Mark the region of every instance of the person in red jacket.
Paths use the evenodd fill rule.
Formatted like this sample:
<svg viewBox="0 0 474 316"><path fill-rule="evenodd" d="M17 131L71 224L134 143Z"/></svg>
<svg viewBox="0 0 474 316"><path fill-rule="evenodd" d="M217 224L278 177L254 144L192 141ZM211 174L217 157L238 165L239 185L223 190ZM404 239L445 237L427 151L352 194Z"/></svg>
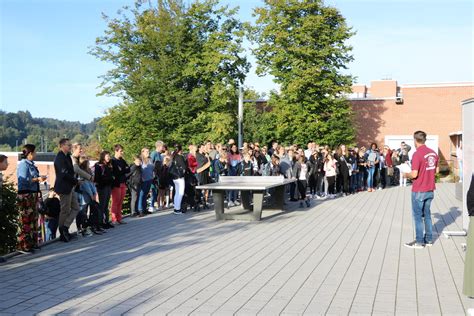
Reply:
<svg viewBox="0 0 474 316"><path fill-rule="evenodd" d="M383 152L385 164L385 174L384 172L385 178L385 187L388 187L392 185L393 175L394 173L392 157L392 151L388 145L384 145Z"/></svg>

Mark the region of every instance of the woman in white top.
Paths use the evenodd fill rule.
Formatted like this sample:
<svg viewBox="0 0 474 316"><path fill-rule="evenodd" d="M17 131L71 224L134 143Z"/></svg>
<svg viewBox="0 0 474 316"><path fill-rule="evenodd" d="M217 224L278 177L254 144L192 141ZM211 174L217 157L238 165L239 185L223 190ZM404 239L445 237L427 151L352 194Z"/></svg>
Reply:
<svg viewBox="0 0 474 316"><path fill-rule="evenodd" d="M325 176L327 180L328 184L328 192L330 197L333 198L335 197L335 190L336 170L336 162L333 157L332 153L328 153L326 157L326 160L324 166Z"/></svg>
<svg viewBox="0 0 474 316"><path fill-rule="evenodd" d="M297 153L296 158L297 160L295 164L295 176L297 180L297 185L300 197L300 207L303 207L303 201L305 201L307 207L310 207L310 202L309 198L306 194L308 182L308 178L310 173L310 164L305 162L306 158L305 158L304 154Z"/></svg>

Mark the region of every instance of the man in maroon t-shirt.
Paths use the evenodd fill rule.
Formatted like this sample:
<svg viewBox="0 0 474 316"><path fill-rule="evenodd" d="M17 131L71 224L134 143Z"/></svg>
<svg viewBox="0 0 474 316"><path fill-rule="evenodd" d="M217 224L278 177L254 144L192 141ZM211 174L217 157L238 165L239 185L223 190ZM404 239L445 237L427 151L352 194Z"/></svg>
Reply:
<svg viewBox="0 0 474 316"><path fill-rule="evenodd" d="M415 224L416 240L405 244L406 247L418 249L427 246L432 246L432 224L430 206L434 197L436 168L438 164L438 155L432 150L425 145L426 139L426 134L422 131L418 131L414 133L414 138L416 150L412 158L412 173L405 173L405 177L409 178L413 180L412 191L412 212Z"/></svg>

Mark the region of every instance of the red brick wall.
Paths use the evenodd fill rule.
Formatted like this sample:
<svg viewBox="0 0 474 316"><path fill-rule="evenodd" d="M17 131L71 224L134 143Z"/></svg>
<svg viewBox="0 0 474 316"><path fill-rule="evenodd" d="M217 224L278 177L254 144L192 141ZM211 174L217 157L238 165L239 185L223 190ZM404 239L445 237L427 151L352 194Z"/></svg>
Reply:
<svg viewBox="0 0 474 316"><path fill-rule="evenodd" d="M18 161L17 156L18 158L18 153L1 152L8 157L9 166L7 170L3 171L3 176L4 182L8 178L13 183L17 184L17 177L16 173ZM47 175L48 177L47 181L51 186L54 185L55 175L54 166L52 162L35 162L35 165L38 167L40 175Z"/></svg>
<svg viewBox="0 0 474 316"><path fill-rule="evenodd" d="M383 145L385 135L410 135L417 130L422 130L431 135L439 135L439 152L442 159L450 159L450 133L462 130L462 116L461 101L474 97L474 83L469 86L436 85L423 87L414 85L401 86L401 92L403 96L403 104L396 104L394 99L374 100L351 100L355 114L355 123L357 127L357 140L360 145L366 145L373 141Z"/></svg>

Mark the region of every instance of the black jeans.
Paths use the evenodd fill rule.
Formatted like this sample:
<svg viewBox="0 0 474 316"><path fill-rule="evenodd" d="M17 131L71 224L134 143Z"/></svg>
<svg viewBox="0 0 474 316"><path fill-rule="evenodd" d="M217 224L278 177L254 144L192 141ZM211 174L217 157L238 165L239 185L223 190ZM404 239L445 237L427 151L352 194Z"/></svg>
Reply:
<svg viewBox="0 0 474 316"><path fill-rule="evenodd" d="M307 184L307 180L297 180L297 184L300 197L300 199L305 200L306 198Z"/></svg>
<svg viewBox="0 0 474 316"><path fill-rule="evenodd" d="M109 203L111 195L112 190L111 186L104 186L106 187L97 188L98 195L99 199L99 217L100 223L108 223L109 221Z"/></svg>
<svg viewBox="0 0 474 316"><path fill-rule="evenodd" d="M336 176L329 176L328 178L327 176L328 186L328 194L334 194L336 193L335 189L336 190L335 184L336 180Z"/></svg>

